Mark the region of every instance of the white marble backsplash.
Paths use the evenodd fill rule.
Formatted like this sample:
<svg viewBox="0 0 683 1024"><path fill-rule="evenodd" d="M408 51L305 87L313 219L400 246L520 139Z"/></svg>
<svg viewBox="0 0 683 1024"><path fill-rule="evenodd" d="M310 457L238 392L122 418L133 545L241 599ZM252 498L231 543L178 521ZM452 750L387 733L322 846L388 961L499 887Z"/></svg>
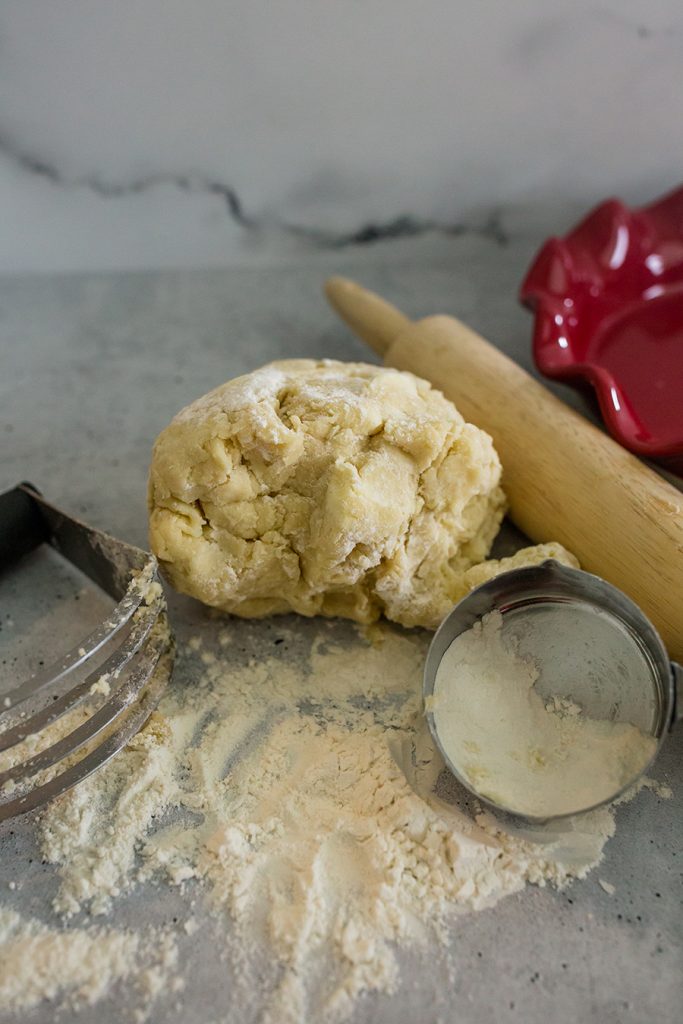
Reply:
<svg viewBox="0 0 683 1024"><path fill-rule="evenodd" d="M637 204L673 187L683 179L683 4L678 0L198 0L4 0L0 8L0 271L216 265L264 257L264 252L310 244L335 246L430 230L478 230L502 241L518 211L574 202L578 211L613 193Z"/></svg>

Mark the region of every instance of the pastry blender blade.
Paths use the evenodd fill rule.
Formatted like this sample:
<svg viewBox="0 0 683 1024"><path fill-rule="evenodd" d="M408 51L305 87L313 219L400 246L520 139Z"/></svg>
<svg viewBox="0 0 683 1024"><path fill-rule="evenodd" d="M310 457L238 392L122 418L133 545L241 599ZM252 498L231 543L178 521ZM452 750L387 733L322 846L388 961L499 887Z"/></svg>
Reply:
<svg viewBox="0 0 683 1024"><path fill-rule="evenodd" d="M49 503L30 484L22 484L0 496L0 571L46 542L92 580L117 602L108 617L74 648L0 697L0 821L33 809L75 785L114 756L143 726L158 702L172 671L174 644L167 620L165 599L158 579L156 559L150 554L84 524Z"/></svg>

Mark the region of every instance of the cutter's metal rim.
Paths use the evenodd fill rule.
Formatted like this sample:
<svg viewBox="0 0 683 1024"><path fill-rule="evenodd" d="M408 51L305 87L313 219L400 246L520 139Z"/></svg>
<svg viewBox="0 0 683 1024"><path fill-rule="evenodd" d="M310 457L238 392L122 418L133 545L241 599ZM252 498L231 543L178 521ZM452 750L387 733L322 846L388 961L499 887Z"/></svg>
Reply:
<svg viewBox="0 0 683 1024"><path fill-rule="evenodd" d="M476 588L458 602L443 620L430 643L423 672L423 691L424 713L432 737L449 771L469 794L497 814L527 824L540 826L586 814L618 801L648 770L656 759L664 741L676 717L677 684L683 685L683 667L670 660L658 631L639 607L621 590L595 574L563 565L554 559L548 559L536 566L518 568L497 576ZM657 730L653 734L657 740L657 746L648 762L616 792L607 798L585 808L550 816L535 816L526 814L500 804L479 793L457 768L442 745L433 714L426 706L427 699L433 694L437 671L446 650L463 629L452 631L452 625L457 613L461 613L465 604L483 596L497 596L501 590L523 577L534 577L540 581L544 575L551 580L563 580L574 587L578 576L583 586L588 579L595 586L607 588L628 605L634 616L642 621L651 643L656 648L661 662L669 667L663 680L653 661L651 647L625 622L612 610L607 611L625 626L653 668L653 675L664 687L656 686L658 697L663 688L665 699L661 706ZM514 606L509 603L499 609L502 613ZM483 612L473 616L472 623L482 617ZM498 606L493 602L487 610L493 610ZM532 603L521 600L516 605Z"/></svg>

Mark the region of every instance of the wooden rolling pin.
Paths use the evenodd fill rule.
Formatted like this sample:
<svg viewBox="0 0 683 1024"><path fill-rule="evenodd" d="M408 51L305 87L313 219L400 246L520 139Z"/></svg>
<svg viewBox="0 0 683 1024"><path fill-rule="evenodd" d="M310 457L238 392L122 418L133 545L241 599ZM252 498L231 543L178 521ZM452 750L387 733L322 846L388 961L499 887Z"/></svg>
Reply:
<svg viewBox="0 0 683 1024"><path fill-rule="evenodd" d="M621 446L558 399L518 365L455 318L440 315L413 322L384 300L348 279L332 278L325 284L329 302L353 330L381 356L387 365L412 372L428 380L451 399L465 418L490 433L504 468L503 482L514 523L537 544L555 539L577 555L584 569L603 577L627 593L653 621L674 659L683 662L683 495Z"/></svg>

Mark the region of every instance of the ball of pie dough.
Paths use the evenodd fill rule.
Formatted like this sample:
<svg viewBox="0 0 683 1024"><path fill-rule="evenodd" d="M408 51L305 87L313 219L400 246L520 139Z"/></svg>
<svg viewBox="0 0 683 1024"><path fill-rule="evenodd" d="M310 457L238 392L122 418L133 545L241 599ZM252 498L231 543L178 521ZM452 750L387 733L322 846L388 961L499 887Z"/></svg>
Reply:
<svg viewBox="0 0 683 1024"><path fill-rule="evenodd" d="M151 545L167 578L176 588L226 612L251 618L292 611L305 615L345 616L367 624L383 614L404 625L434 627L468 588L464 573L486 556L504 512L500 463L489 435L465 421L452 404L426 382L409 373L364 364L305 360L278 361L223 385L183 409L155 441L149 491Z"/></svg>

